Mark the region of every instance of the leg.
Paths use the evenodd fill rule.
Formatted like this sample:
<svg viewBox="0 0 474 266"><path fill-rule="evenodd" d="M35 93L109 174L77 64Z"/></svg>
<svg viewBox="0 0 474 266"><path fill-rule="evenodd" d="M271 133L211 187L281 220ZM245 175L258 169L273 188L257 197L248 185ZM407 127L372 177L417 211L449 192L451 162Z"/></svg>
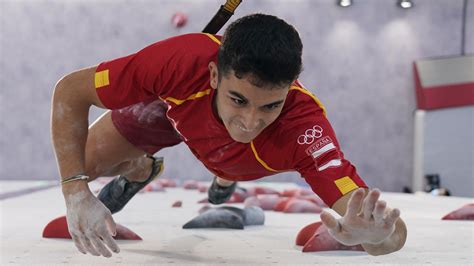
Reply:
<svg viewBox="0 0 474 266"><path fill-rule="evenodd" d="M150 172L152 161L143 155L147 153L136 147L123 137L114 125L111 118L111 111L108 111L94 122L90 127L86 147L86 172L92 180L100 176L114 176L120 174L126 175L128 179L140 181L146 179Z"/></svg>
<svg viewBox="0 0 474 266"><path fill-rule="evenodd" d="M150 156L165 147L176 145L182 141L179 135L170 124L165 114L167 107L162 101L151 101L141 103L121 109L107 112L91 126L86 151L86 162L88 174L94 177L105 175L121 175L103 187L98 196L99 200L113 213L120 211L134 195L154 179L162 171L163 158L156 159Z"/></svg>
<svg viewBox="0 0 474 266"><path fill-rule="evenodd" d="M232 184L236 182L235 181L231 181L218 177L216 179L217 184L222 187L228 187L232 185Z"/></svg>

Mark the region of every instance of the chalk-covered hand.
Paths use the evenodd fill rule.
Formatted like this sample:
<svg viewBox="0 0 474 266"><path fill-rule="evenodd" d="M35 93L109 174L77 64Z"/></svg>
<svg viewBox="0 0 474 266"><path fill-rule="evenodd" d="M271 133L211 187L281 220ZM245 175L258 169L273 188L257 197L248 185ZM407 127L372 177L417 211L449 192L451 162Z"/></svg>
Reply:
<svg viewBox="0 0 474 266"><path fill-rule="evenodd" d="M88 252L95 256L111 257L112 255L108 248L117 254L120 250L112 236L116 234L116 226L110 211L88 190L84 190L65 196L67 211L67 220L69 232L78 250L85 255Z"/></svg>
<svg viewBox="0 0 474 266"><path fill-rule="evenodd" d="M338 241L346 245L369 244L377 244L381 243L390 236L391 236L395 229L395 223L400 215L400 211L396 209L389 210L386 206L386 202L378 200L380 195L380 190L376 189L370 191L367 197L364 198L364 189L359 189L352 194L347 206L347 210L344 216L338 219L327 212L321 213L321 219L323 223L328 229L329 233Z"/></svg>

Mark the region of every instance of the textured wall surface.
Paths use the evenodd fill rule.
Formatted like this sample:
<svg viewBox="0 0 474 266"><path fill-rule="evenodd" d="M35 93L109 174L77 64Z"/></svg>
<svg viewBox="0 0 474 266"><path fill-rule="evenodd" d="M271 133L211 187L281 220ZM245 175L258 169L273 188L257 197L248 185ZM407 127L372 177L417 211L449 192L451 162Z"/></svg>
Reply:
<svg viewBox="0 0 474 266"><path fill-rule="evenodd" d="M401 191L403 185L411 185L413 141L413 111L415 107L414 87L412 77L412 62L418 58L458 55L461 50L462 0L417 0L415 8L408 10L397 8L394 0L373 0L357 1L351 8L340 8L331 0L271 0L254 1L246 0L238 9L235 18L254 12L270 13L287 20L299 30L304 43L304 71L300 80L324 102L347 158L355 164L359 172L369 185L392 191ZM54 179L58 176L49 134L50 100L54 85L60 77L74 70L96 64L102 61L132 53L153 42L173 35L201 30L224 0L188 1L139 0L135 1L111 0L94 1L26 0L0 0L0 57L0 153L0 179ZM168 160L165 175L179 178L207 179L211 176L183 145L162 151ZM171 15L178 10L189 14L189 24L181 29L174 29L170 22ZM472 26L468 26L466 41L466 52L474 52L474 40ZM298 180L297 175L284 174L267 180ZM467 26L474 21L474 4L470 1ZM91 114L91 121L101 113L95 109Z"/></svg>
<svg viewBox="0 0 474 266"><path fill-rule="evenodd" d="M425 174L439 174L442 187L449 189L452 194L457 196L474 197L474 156L474 106L464 107L452 108L429 111L425 113L424 128L425 136L423 145L424 159L423 169ZM458 117L459 121L452 119L454 117Z"/></svg>

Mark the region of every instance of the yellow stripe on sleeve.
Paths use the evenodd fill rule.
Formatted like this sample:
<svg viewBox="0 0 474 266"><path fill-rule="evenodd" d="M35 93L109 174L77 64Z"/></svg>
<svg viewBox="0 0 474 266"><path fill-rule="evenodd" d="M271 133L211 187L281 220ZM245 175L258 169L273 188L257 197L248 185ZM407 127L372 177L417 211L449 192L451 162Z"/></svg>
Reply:
<svg viewBox="0 0 474 266"><path fill-rule="evenodd" d="M345 177L338 179L334 181L336 185L342 194L343 195L344 195L350 192L359 187L349 176L345 176Z"/></svg>
<svg viewBox="0 0 474 266"><path fill-rule="evenodd" d="M212 89L206 89L208 90L198 92L194 94L191 95L185 99L177 99L172 97L168 97L163 100L175 103L176 105L180 105L185 102L189 100L194 100L210 94L211 90Z"/></svg>
<svg viewBox="0 0 474 266"><path fill-rule="evenodd" d="M95 73L95 88L98 89L98 88L106 86L110 84L109 77L109 70L108 69L98 72Z"/></svg>
<svg viewBox="0 0 474 266"><path fill-rule="evenodd" d="M303 88L296 86L291 86L290 90L297 90L311 97L316 103L323 111L324 116L326 116L326 109L319 99L317 97L307 90Z"/></svg>

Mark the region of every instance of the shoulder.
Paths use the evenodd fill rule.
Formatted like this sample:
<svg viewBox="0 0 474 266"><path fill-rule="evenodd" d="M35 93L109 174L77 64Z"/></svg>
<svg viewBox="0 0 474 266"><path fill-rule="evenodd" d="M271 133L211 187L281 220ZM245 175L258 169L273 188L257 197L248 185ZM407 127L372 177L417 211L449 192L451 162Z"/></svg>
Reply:
<svg viewBox="0 0 474 266"><path fill-rule="evenodd" d="M291 86L281 114L276 122L275 129L280 132L280 134L288 135L294 134L296 129L300 128L304 128L317 121L326 120L326 109L321 101L311 91L306 88L298 81L296 81Z"/></svg>
<svg viewBox="0 0 474 266"><path fill-rule="evenodd" d="M324 106L317 97L298 82L295 82L291 87L281 114L275 122L265 130L265 134L260 138L258 142L279 151L284 151L285 156L284 163L286 168L295 169L295 164L304 159L311 156L315 149L325 144L332 143L336 146L338 145L334 132L326 116L326 110Z"/></svg>
<svg viewBox="0 0 474 266"><path fill-rule="evenodd" d="M220 36L200 33L191 33L167 38L151 44L138 51L137 53L133 55L135 61L143 66L154 68L163 66L169 63L182 66L191 65L193 66L201 64L206 64L210 61L216 60L219 46L212 38L220 42Z"/></svg>
<svg viewBox="0 0 474 266"><path fill-rule="evenodd" d="M291 86L285 104L282 114L284 118L294 120L295 116L300 118L296 120L299 120L309 118L315 116L326 116L326 109L323 104L316 95L302 85L299 81L295 81Z"/></svg>
<svg viewBox="0 0 474 266"><path fill-rule="evenodd" d="M176 51L181 51L187 54L201 55L206 54L216 54L220 45L221 37L222 36L202 33L190 33L187 34L175 36L159 41L148 46L143 50L153 50L165 48L171 52Z"/></svg>

